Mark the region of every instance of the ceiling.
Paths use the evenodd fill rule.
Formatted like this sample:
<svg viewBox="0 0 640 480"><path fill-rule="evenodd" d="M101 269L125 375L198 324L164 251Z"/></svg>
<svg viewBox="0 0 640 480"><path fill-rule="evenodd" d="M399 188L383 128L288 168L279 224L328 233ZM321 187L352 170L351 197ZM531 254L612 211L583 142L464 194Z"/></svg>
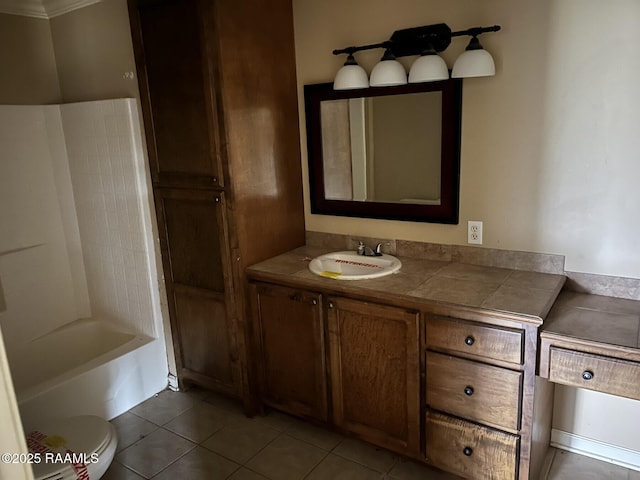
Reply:
<svg viewBox="0 0 640 480"><path fill-rule="evenodd" d="M103 0L0 0L0 13L19 15L47 19L58 16L83 7L89 5L99 2Z"/></svg>

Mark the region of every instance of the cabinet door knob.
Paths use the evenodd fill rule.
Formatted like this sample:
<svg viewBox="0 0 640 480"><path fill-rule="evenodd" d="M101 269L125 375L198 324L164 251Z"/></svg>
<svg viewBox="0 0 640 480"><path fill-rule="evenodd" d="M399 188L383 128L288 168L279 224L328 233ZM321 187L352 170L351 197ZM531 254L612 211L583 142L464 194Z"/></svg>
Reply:
<svg viewBox="0 0 640 480"><path fill-rule="evenodd" d="M315 306L318 303L316 299L314 299L316 298L312 299L311 304Z"/></svg>
<svg viewBox="0 0 640 480"><path fill-rule="evenodd" d="M591 371L587 370L583 372L581 376L582 376L583 380L588 381L592 380L594 376L594 373Z"/></svg>
<svg viewBox="0 0 640 480"><path fill-rule="evenodd" d="M475 340L472 336L467 336L464 341L466 345L471 346L474 344Z"/></svg>
<svg viewBox="0 0 640 480"><path fill-rule="evenodd" d="M334 306L333 302L328 302L328 308L330 308L330 309L334 308Z"/></svg>
<svg viewBox="0 0 640 480"><path fill-rule="evenodd" d="M465 447L463 450L463 453L464 455L469 457L470 456L473 454L473 449L469 447Z"/></svg>
<svg viewBox="0 0 640 480"><path fill-rule="evenodd" d="M464 393L468 396L472 396L474 392L474 391L473 387L469 386L466 386L464 389Z"/></svg>

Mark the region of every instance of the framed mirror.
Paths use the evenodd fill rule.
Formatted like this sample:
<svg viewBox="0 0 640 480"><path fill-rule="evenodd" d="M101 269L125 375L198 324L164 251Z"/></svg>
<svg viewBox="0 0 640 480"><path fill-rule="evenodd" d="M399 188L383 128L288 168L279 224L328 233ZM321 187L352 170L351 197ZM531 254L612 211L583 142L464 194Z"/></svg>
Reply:
<svg viewBox="0 0 640 480"><path fill-rule="evenodd" d="M452 224L458 224L459 197L460 147L462 82L458 78L444 81L388 87L335 91L331 83L308 85L304 86L311 202L311 213L322 214Z"/></svg>

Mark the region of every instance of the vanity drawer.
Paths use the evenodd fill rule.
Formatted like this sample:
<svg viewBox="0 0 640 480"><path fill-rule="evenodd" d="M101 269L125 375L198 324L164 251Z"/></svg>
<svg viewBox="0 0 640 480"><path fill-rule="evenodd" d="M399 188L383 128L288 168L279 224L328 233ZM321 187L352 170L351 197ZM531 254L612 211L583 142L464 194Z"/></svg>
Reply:
<svg viewBox="0 0 640 480"><path fill-rule="evenodd" d="M429 316L426 327L427 347L470 354L520 365L523 363L523 354L524 332L520 330L497 327L459 320L454 320L436 316Z"/></svg>
<svg viewBox="0 0 640 480"><path fill-rule="evenodd" d="M554 347L550 347L549 380L553 382L579 387L640 400L640 363L585 353Z"/></svg>
<svg viewBox="0 0 640 480"><path fill-rule="evenodd" d="M426 459L436 467L469 479L488 480L486 479L503 480L517 478L517 472L519 445L519 436L505 433L428 410L426 414Z"/></svg>
<svg viewBox="0 0 640 480"><path fill-rule="evenodd" d="M523 373L433 352L426 352L426 403L432 408L516 432L520 427L520 410Z"/></svg>

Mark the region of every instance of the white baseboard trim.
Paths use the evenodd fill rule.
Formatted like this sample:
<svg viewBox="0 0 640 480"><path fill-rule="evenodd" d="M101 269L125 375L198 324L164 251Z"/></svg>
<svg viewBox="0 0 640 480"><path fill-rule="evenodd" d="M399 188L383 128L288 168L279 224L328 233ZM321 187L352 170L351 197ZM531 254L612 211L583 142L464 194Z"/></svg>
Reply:
<svg viewBox="0 0 640 480"><path fill-rule="evenodd" d="M550 445L554 447L600 460L612 463L626 468L640 471L640 451L633 450L611 444L606 443L559 430L552 429Z"/></svg>
<svg viewBox="0 0 640 480"><path fill-rule="evenodd" d="M179 391L179 386L177 377L171 373L169 373L168 376L168 385L169 389L175 392Z"/></svg>

